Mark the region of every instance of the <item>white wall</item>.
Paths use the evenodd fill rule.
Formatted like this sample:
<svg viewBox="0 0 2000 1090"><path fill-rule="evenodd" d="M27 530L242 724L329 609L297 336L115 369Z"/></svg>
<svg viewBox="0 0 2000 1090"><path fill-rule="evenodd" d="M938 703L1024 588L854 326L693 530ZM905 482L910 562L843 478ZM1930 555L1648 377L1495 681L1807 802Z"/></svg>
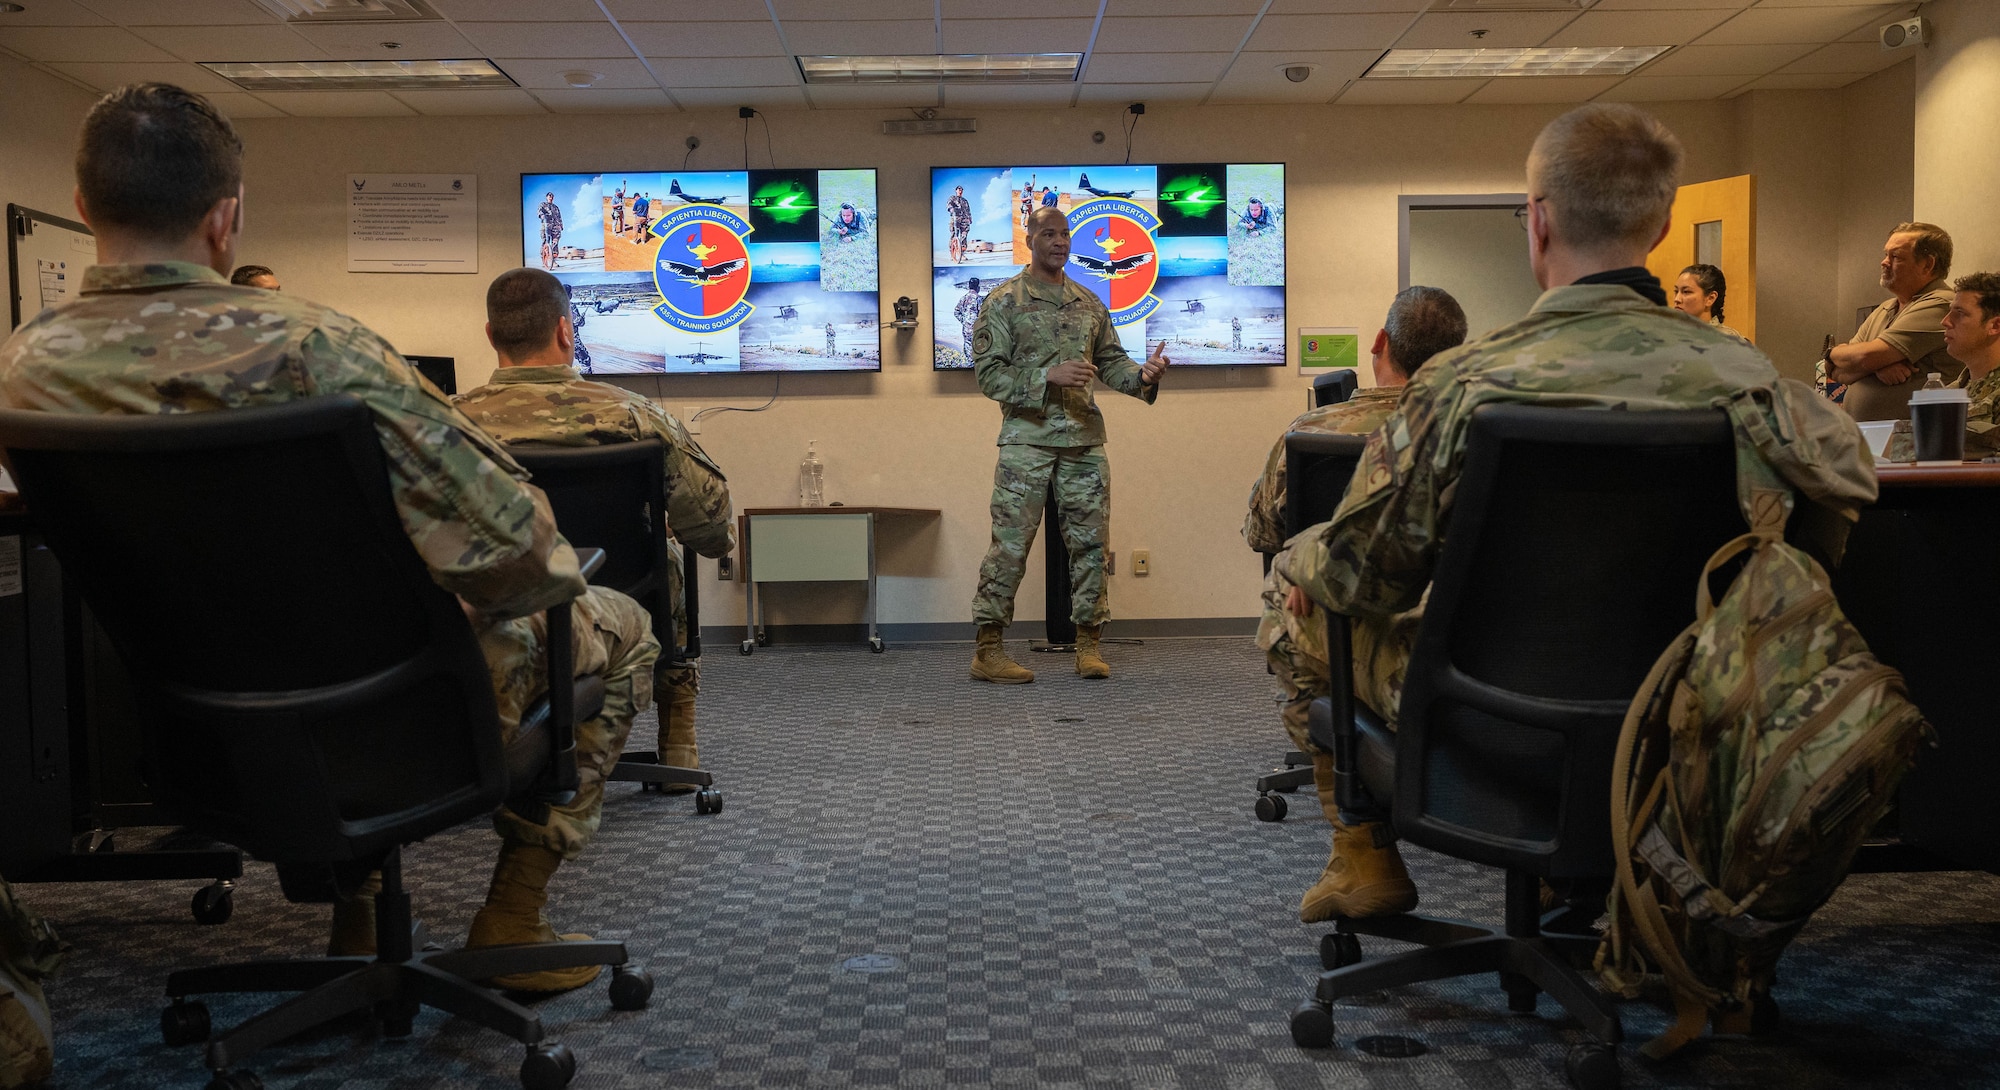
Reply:
<svg viewBox="0 0 2000 1090"><path fill-rule="evenodd" d="M1935 32L1935 42L1919 49L1916 60L1914 204L1915 218L1945 227L1955 237L1954 273L2000 270L2000 204L1994 197L1995 180L2000 178L2000 134L1985 116L2000 97L2000 5L1987 0L1940 0L1923 8Z"/></svg>
<svg viewBox="0 0 2000 1090"><path fill-rule="evenodd" d="M1839 256L1833 330L1842 340L1854 333L1857 307L1878 305L1888 295L1879 283L1878 262L1891 227L1913 218L1915 77L1916 66L1914 58L1840 90L1842 135L1838 154L1842 209L1840 215ZM1958 226L1946 224L1947 231L1959 231Z"/></svg>
<svg viewBox="0 0 2000 1090"><path fill-rule="evenodd" d="M1453 294L1467 315L1469 335L1474 337L1519 319L1542 293L1529 265L1523 221L1508 208L1412 208L1409 217L1410 284L1440 287Z"/></svg>

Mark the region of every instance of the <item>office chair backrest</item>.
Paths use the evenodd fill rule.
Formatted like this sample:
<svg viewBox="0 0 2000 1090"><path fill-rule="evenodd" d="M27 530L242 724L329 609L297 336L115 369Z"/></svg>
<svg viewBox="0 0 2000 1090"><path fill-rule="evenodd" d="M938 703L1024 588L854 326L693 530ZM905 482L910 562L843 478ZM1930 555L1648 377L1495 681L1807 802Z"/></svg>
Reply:
<svg viewBox="0 0 2000 1090"><path fill-rule="evenodd" d="M1314 407L1321 407L1346 401L1351 398L1358 386L1358 376L1354 368L1342 368L1314 378L1313 384Z"/></svg>
<svg viewBox="0 0 2000 1090"><path fill-rule="evenodd" d="M401 526L371 411L352 396L330 396L265 407L161 416L94 416L0 410L0 434L35 519L131 671L139 694L151 786L162 803L199 829L265 858L311 861L356 860L491 809L508 790L487 666L456 599L436 586Z"/></svg>
<svg viewBox="0 0 2000 1090"><path fill-rule="evenodd" d="M1711 552L1746 529L1736 501L1734 449L1729 423L1721 411L1615 412L1498 404L1475 412L1448 527L1398 716L1396 823L1413 841L1454 854L1552 874L1609 874L1608 793L1610 759L1625 709L1657 656L1692 619L1693 589Z"/></svg>
<svg viewBox="0 0 2000 1090"><path fill-rule="evenodd" d="M1343 497L1367 441L1363 435L1342 435L1313 432L1288 432L1284 438L1286 453L1286 532L1288 537L1310 526L1330 520Z"/></svg>

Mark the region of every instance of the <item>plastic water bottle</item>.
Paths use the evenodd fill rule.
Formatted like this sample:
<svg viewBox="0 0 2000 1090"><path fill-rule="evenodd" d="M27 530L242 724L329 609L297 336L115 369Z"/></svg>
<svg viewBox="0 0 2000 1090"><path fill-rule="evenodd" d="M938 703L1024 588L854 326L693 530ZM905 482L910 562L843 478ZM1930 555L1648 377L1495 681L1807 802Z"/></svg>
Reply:
<svg viewBox="0 0 2000 1090"><path fill-rule="evenodd" d="M823 488L824 478L824 466L816 452L816 440L810 440L808 450L800 466L800 505L804 507L821 507L824 502Z"/></svg>
<svg viewBox="0 0 2000 1090"><path fill-rule="evenodd" d="M1946 389L1941 380L1941 373L1937 372L1930 372L1923 389L1932 390L1937 390Z"/></svg>

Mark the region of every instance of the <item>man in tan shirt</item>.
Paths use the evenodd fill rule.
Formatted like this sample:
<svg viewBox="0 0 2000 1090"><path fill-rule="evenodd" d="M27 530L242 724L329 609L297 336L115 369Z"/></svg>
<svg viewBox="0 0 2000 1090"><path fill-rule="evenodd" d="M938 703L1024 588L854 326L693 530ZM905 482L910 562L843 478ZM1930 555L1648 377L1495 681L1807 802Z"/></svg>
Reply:
<svg viewBox="0 0 2000 1090"><path fill-rule="evenodd" d="M1953 293L1946 282L1953 251L1951 236L1934 224L1907 221L1894 228L1884 248L1879 283L1893 294L1866 319L1848 343L1831 348L1824 361L1828 379L1847 384L1843 405L1856 421L1906 419L1909 396L1925 382L1929 372L1939 372L1948 383L1962 370L1945 350L1942 318L1953 302Z"/></svg>

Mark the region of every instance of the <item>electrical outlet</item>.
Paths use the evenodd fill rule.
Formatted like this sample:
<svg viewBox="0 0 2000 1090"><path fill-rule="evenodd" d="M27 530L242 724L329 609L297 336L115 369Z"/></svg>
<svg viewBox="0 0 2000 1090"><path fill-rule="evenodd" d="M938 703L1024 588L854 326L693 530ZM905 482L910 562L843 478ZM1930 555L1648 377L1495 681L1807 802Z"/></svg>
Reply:
<svg viewBox="0 0 2000 1090"><path fill-rule="evenodd" d="M729 556L723 556L717 560L718 581L733 581L733 558Z"/></svg>
<svg viewBox="0 0 2000 1090"><path fill-rule="evenodd" d="M700 435L700 423L698 418L700 406L688 405L681 419L689 435Z"/></svg>
<svg viewBox="0 0 2000 1090"><path fill-rule="evenodd" d="M1140 577L1147 576L1150 572L1150 549L1135 549L1132 553L1132 566L1134 577Z"/></svg>

